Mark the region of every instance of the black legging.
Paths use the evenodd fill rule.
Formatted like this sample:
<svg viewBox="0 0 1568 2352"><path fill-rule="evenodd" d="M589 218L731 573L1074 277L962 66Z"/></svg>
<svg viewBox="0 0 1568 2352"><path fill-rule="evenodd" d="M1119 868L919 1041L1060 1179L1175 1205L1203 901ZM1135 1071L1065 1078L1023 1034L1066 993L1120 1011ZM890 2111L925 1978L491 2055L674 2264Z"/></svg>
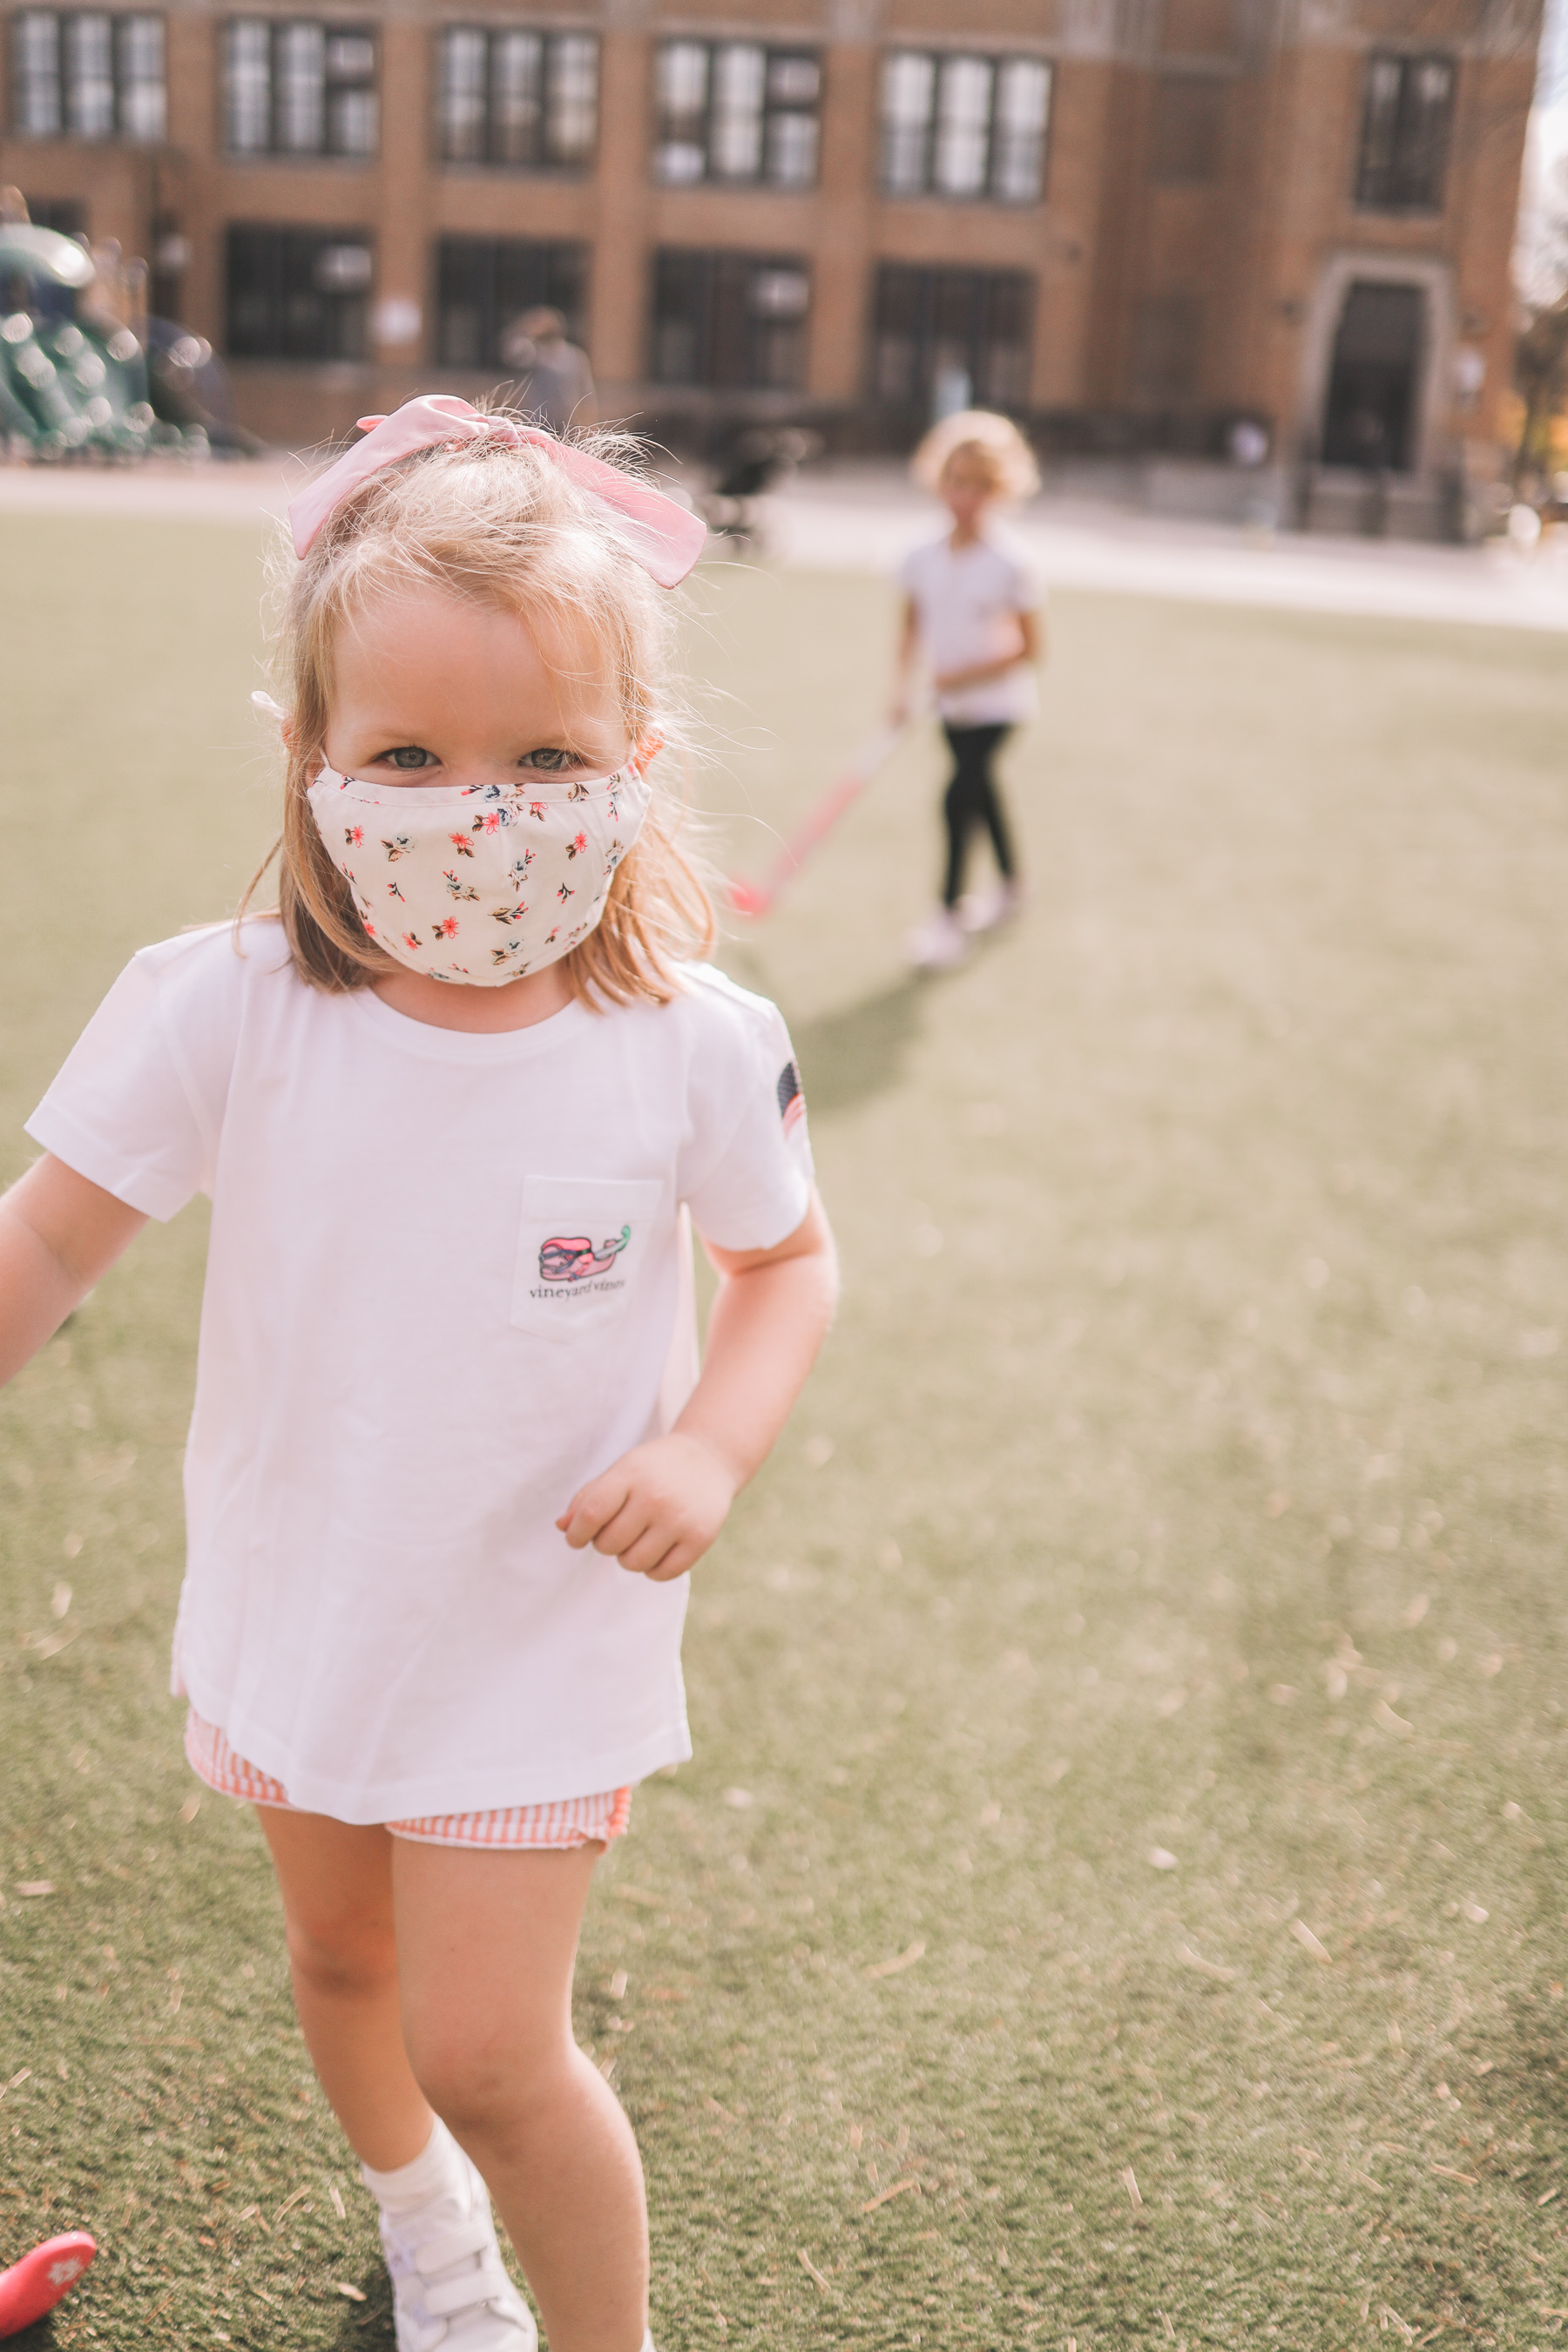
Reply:
<svg viewBox="0 0 1568 2352"><path fill-rule="evenodd" d="M970 836L978 825L987 828L1003 879L1012 879L1015 866L1010 837L993 775L992 762L1011 729L1007 723L963 726L944 722L943 730L954 760L954 772L944 797L943 811L948 835L948 854L942 898L945 907L953 908L960 898Z"/></svg>

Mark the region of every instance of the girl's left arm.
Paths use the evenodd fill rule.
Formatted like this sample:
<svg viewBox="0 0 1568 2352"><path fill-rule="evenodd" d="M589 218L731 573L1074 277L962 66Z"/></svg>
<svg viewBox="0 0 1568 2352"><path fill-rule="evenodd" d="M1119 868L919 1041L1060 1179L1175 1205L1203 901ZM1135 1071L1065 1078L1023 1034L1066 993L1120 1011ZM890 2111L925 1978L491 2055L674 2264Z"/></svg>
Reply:
<svg viewBox="0 0 1568 2352"><path fill-rule="evenodd" d="M736 1495L766 1458L800 1392L832 1318L837 1286L834 1244L824 1210L814 1189L806 1215L795 1232L772 1249L735 1253L704 1244L721 1281L709 1320L706 1359L699 1383L668 1434L636 1447L580 1490L557 1522L571 1546L615 1556L625 1569L662 1581L683 1574L714 1542Z"/></svg>

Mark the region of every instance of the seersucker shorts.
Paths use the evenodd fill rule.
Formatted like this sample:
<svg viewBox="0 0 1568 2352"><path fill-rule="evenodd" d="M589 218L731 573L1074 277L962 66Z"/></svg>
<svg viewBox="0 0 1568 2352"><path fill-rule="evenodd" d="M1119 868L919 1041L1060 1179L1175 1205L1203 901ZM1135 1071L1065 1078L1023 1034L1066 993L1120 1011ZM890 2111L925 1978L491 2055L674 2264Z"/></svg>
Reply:
<svg viewBox="0 0 1568 2352"><path fill-rule="evenodd" d="M554 1801L479 1811L444 1814L389 1822L384 1825L392 1834L409 1841L446 1846L526 1850L574 1850L592 1843L608 1843L626 1832L633 1789L629 1787ZM282 1784L234 1751L222 1729L206 1722L192 1707L186 1716L184 1752L197 1777L216 1792L282 1810L295 1811Z"/></svg>

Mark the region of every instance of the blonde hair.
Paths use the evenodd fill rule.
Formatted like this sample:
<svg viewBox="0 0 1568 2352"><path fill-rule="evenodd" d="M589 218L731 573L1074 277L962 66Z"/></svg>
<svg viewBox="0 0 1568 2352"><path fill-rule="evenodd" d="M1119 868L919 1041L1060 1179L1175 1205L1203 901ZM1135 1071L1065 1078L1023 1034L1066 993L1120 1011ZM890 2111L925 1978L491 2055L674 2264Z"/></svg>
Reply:
<svg viewBox="0 0 1568 2352"><path fill-rule="evenodd" d="M432 590L524 616L546 645L588 645L596 666L608 675L633 746L679 734L669 649L675 617L669 598L628 554L605 517L543 452L493 436L437 445L374 474L333 509L300 562L281 542L271 569L279 609L274 666L278 694L289 712L281 837L245 891L239 920L275 856L279 862L278 914L300 977L326 992L355 991L402 967L364 933L346 879L330 858L306 795L321 765L331 708L333 646L343 622L373 604L412 590ZM713 908L698 866L681 839L685 810L658 783L639 837L615 874L599 924L563 961L574 995L587 1005L669 1001L678 992L677 962L710 954L717 934ZM597 433L579 445L629 472L635 446L627 437Z"/></svg>
<svg viewBox="0 0 1568 2352"><path fill-rule="evenodd" d="M1033 494L1041 486L1037 465L1027 442L1011 420L998 413L967 409L942 420L926 434L912 457L910 469L915 480L923 488L935 493L949 465L960 456L984 468L996 496L1020 499Z"/></svg>

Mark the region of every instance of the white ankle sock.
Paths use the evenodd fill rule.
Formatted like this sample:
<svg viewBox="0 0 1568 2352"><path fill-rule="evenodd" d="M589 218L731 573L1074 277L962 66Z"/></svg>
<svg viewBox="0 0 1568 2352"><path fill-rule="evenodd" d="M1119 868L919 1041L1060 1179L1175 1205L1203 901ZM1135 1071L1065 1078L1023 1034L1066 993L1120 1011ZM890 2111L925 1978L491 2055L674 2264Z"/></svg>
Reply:
<svg viewBox="0 0 1568 2352"><path fill-rule="evenodd" d="M437 2199L451 2179L456 2168L457 2147L442 2121L437 2117L430 2137L421 2154L401 2168L381 2172L362 2165L361 2179L381 2206L392 2212L415 2210Z"/></svg>

